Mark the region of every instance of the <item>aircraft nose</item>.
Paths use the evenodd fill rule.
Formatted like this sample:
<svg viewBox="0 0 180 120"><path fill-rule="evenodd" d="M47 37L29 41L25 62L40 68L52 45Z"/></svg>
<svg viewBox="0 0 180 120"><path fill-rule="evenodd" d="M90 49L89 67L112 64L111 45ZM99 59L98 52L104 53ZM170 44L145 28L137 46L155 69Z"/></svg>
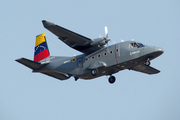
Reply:
<svg viewBox="0 0 180 120"><path fill-rule="evenodd" d="M158 47L154 47L154 52L156 52L160 54L161 55L164 51L162 48Z"/></svg>

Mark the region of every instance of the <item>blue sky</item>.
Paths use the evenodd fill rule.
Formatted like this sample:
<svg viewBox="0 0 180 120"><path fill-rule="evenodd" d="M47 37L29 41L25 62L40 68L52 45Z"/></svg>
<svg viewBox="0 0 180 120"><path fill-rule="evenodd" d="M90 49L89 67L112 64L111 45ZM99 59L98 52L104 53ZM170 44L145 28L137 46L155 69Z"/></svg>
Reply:
<svg viewBox="0 0 180 120"><path fill-rule="evenodd" d="M180 60L179 54L180 34L180 15L180 1L176 0L158 0L145 1L141 0L137 1L127 0L105 0L107 1L97 0L85 1L81 0L71 1L72 0L60 1L41 0L35 1L7 1L1 1L0 8L0 32L1 48L0 91L0 120L37 120L42 119L47 120L52 119L57 120L61 119L70 120L81 120L79 119L94 120L115 120L119 119L124 120L150 120L154 119L161 120L180 120L180 79L179 75L180 67L178 63ZM54 35L45 29L40 21L45 19L90 38L96 38L100 35L104 36L104 26L108 26L109 37L117 43L123 39L124 41L133 39L147 45L158 46L163 48L165 52L159 57L152 61L150 65L162 71L154 76L127 70L121 71L115 74L117 80L113 85L109 84L106 76L90 80L78 80L76 83L72 77L66 81L60 81L51 77L36 73L30 72L32 71L14 60L23 57L33 59L35 40L35 36L45 32L51 55L56 56L71 56L81 54L81 53L70 48L63 43Z"/></svg>

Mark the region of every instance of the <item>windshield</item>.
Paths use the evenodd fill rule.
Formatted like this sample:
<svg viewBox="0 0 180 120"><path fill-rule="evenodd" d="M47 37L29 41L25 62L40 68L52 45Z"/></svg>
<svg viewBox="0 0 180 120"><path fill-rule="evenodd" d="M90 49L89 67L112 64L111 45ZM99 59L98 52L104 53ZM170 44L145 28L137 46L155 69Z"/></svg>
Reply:
<svg viewBox="0 0 180 120"><path fill-rule="evenodd" d="M140 43L136 42L138 43L134 42L129 44L129 48L139 47L143 47L145 46L141 43Z"/></svg>
<svg viewBox="0 0 180 120"><path fill-rule="evenodd" d="M137 43L138 47L143 47L145 46L141 43Z"/></svg>

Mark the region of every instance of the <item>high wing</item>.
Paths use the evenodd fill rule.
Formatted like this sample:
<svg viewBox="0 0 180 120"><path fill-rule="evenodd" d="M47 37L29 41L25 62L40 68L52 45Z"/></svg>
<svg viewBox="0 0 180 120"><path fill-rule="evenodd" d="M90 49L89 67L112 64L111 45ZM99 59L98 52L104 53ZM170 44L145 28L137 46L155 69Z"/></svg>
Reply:
<svg viewBox="0 0 180 120"><path fill-rule="evenodd" d="M152 67L142 64L137 66L136 66L132 68L132 70L145 73L148 74L156 74L160 72L160 71Z"/></svg>
<svg viewBox="0 0 180 120"><path fill-rule="evenodd" d="M76 33L64 28L57 25L53 23L43 20L42 22L45 28L52 32L54 34L63 42L72 48L79 51L84 53L87 54L94 52L104 47L104 45L102 46L92 46L89 44L93 42L94 41L89 38L88 38Z"/></svg>

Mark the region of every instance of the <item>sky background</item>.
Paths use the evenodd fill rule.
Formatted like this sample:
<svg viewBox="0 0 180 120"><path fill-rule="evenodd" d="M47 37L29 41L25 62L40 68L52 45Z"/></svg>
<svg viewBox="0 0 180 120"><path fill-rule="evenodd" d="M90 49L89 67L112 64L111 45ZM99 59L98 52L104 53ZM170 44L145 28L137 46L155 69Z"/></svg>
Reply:
<svg viewBox="0 0 180 120"><path fill-rule="evenodd" d="M0 6L0 39L1 43L0 48L1 53L0 82L0 120L90 120L180 120L180 55L180 4L180 0L152 0L148 1L140 0L136 1L130 0L93 0L89 1L79 0L34 0L30 1L18 0L2 0ZM81 53L70 48L59 40L57 37L43 27L41 20L46 20L54 23L92 39L99 37L99 35L104 36L104 26L108 26L109 37L117 43L123 39L124 41L133 39L147 45L162 47L165 53L152 61L150 65L162 71L158 74L154 75L149 75L133 71L125 70L114 74L116 82L110 85L106 76L101 77L91 80L82 80L74 81L74 78L64 81L60 81L54 78L37 73L32 73L30 69L16 62L15 59L23 57L33 60L35 41L35 36L45 32L50 52L52 56L71 56L81 54Z"/></svg>

